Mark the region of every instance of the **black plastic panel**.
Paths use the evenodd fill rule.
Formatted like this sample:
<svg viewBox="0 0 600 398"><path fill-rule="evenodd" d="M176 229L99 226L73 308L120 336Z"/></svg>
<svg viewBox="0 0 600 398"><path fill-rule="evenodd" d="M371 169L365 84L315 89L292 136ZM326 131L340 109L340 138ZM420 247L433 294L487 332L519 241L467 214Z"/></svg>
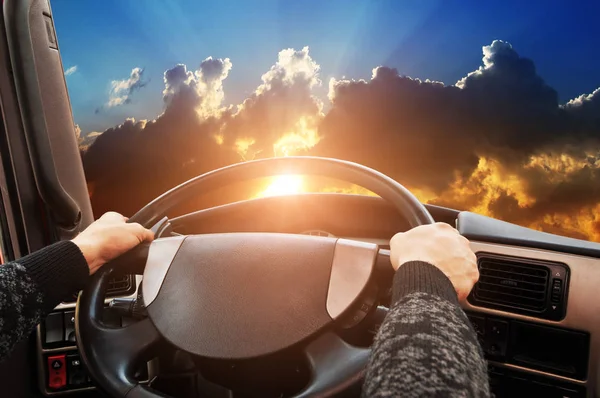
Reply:
<svg viewBox="0 0 600 398"><path fill-rule="evenodd" d="M585 387L577 384L560 381L546 377L513 370L498 366L490 365L489 369L490 387L493 394L497 398L532 397L555 398L583 398L587 396Z"/></svg>
<svg viewBox="0 0 600 398"><path fill-rule="evenodd" d="M487 360L516 365L578 380L586 380L588 376L588 368L590 341L590 333L561 328L544 326L529 322L517 321L509 318L490 316L484 314L468 312L467 314L478 336L479 340Z"/></svg>
<svg viewBox="0 0 600 398"><path fill-rule="evenodd" d="M4 10L10 13L10 18L6 18L7 35L16 91L22 115L23 132L26 138L29 155L38 192L51 216L50 228L55 228L59 238L67 239L73 236L93 220L93 216L75 131L67 89L49 2L45 0L29 0L25 1L5 1Z"/></svg>
<svg viewBox="0 0 600 398"><path fill-rule="evenodd" d="M526 367L530 367L556 374L583 380L587 378L589 350L589 334L562 329L531 324L525 322L511 321L510 345L510 360L513 364Z"/></svg>

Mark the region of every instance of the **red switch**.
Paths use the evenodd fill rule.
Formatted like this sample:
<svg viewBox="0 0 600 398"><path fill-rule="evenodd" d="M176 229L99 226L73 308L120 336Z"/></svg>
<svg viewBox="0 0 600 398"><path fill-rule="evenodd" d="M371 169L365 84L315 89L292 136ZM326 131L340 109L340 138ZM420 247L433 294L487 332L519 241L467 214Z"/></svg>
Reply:
<svg viewBox="0 0 600 398"><path fill-rule="evenodd" d="M66 361L64 353L63 355L52 356L47 358L48 364L48 373L49 377L48 382L48 387L52 389L58 389L66 386L67 379L66 374Z"/></svg>

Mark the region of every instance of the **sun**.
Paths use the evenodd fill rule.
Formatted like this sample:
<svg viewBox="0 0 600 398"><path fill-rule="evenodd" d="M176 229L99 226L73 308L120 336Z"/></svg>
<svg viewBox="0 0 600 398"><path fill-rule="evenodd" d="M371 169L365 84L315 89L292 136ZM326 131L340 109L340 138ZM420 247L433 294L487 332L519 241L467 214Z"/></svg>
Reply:
<svg viewBox="0 0 600 398"><path fill-rule="evenodd" d="M303 180L301 176L297 175L281 175L274 178L272 182L268 185L266 189L258 194L259 197L275 196L286 195L290 195L300 193L304 191L303 184Z"/></svg>

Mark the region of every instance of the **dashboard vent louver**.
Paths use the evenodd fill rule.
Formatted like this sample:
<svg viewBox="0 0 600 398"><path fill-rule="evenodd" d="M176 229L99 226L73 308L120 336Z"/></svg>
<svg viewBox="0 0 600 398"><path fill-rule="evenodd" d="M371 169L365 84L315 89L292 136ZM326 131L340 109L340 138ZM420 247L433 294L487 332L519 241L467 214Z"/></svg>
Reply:
<svg viewBox="0 0 600 398"><path fill-rule="evenodd" d="M537 266L533 267L520 263L504 259L480 258L479 265L480 278L475 290L475 294L479 299L492 301L537 310L543 309L545 305L547 294L549 269Z"/></svg>
<svg viewBox="0 0 600 398"><path fill-rule="evenodd" d="M478 265L480 276L469 297L469 301L478 306L499 309L511 312L523 313L553 319L561 315L563 308L564 289L560 294L560 298L551 300L551 289L556 280L561 279L560 286L566 286L567 268L563 264L483 253L479 253L478 258Z"/></svg>
<svg viewBox="0 0 600 398"><path fill-rule="evenodd" d="M135 281L133 275L123 275L109 280L107 288L106 295L109 296L125 295L133 293L135 290Z"/></svg>

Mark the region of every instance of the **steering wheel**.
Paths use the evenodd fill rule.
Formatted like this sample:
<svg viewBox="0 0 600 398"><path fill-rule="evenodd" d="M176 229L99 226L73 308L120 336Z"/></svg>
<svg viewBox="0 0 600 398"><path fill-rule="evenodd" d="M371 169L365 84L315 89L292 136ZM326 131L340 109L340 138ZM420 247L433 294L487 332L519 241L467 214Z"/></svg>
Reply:
<svg viewBox="0 0 600 398"><path fill-rule="evenodd" d="M334 395L355 383L363 376L370 350L347 344L334 330L334 324L344 318L379 272L390 271L389 260L385 271L377 267L378 245L343 239L276 233L225 233L156 238L150 245L143 245L99 270L79 296L76 311L76 334L80 353L92 377L103 390L116 397L156 398L164 395L136 381L133 376L142 364L154 357L164 341L196 358L223 360L247 360L284 352L293 347L303 349L311 369L310 383L293 398ZM425 207L403 186L386 175L356 163L334 159L310 157L282 157L245 162L218 169L191 179L153 200L129 220L151 228L173 207L192 197L232 183L281 174L319 175L343 180L366 188L392 203L412 227L433 223L433 219ZM108 327L102 320L105 292L108 281L124 261L145 266L141 288L148 317L124 328Z"/></svg>

